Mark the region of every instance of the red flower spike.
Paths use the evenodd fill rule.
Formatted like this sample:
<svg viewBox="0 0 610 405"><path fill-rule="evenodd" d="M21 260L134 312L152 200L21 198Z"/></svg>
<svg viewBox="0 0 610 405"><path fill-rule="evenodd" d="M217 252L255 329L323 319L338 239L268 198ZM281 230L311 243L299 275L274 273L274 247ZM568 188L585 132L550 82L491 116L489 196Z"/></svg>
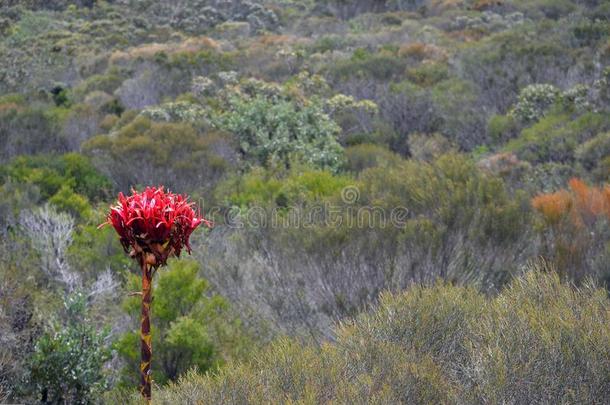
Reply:
<svg viewBox="0 0 610 405"><path fill-rule="evenodd" d="M186 196L165 191L163 187L147 187L144 191L140 192L133 190L131 196L126 197L123 193L119 193L117 205L112 207L105 222L100 227L108 224L113 226L120 237L121 243L126 251L135 254L139 252L149 252L154 254L157 260L157 265L164 264L169 256L174 254L178 257L184 247L189 254L191 252L189 238L193 231L202 223L208 227L212 227L212 223L195 212L193 208L194 204L189 202Z"/></svg>

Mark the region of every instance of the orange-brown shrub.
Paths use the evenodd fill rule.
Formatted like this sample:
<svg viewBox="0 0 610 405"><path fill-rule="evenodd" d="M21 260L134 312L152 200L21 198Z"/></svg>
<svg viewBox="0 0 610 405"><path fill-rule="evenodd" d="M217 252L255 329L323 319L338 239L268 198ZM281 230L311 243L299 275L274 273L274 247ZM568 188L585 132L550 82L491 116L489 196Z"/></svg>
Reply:
<svg viewBox="0 0 610 405"><path fill-rule="evenodd" d="M532 206L542 214L547 223L552 224L557 224L568 215L572 207L572 198L569 192L565 190L562 190L557 192L548 194L542 194L535 197L532 201Z"/></svg>
<svg viewBox="0 0 610 405"><path fill-rule="evenodd" d="M22 111L24 108L18 104L13 102L9 102L7 103L0 103L0 113L2 113L10 111Z"/></svg>
<svg viewBox="0 0 610 405"><path fill-rule="evenodd" d="M399 49L398 54L399 57L408 58L420 61L428 59L435 60L447 60L447 55L445 50L434 45L417 42L403 44Z"/></svg>
<svg viewBox="0 0 610 405"><path fill-rule="evenodd" d="M473 9L477 11L484 11L491 8L503 5L503 1L497 0L478 0L473 4L472 9Z"/></svg>
<svg viewBox="0 0 610 405"><path fill-rule="evenodd" d="M574 178L569 181L568 188L552 193L538 195L532 201L533 208L539 212L543 219L542 236L546 246L546 251L544 255L552 260L560 273L567 274L572 278L579 279L591 270L595 273L603 254L610 216L610 186L606 185L598 187L589 186L579 179Z"/></svg>
<svg viewBox="0 0 610 405"><path fill-rule="evenodd" d="M124 51L115 51L110 58L110 63L114 63L126 62L135 59L150 59L160 53L165 53L169 55L180 53L195 53L204 50L216 50L220 49L220 45L214 40L208 37L193 37L177 43L166 43L162 44L156 43L150 43L130 48Z"/></svg>
<svg viewBox="0 0 610 405"><path fill-rule="evenodd" d="M561 190L554 193L537 195L532 201L532 206L541 213L550 224L554 224L563 218L569 215L574 225L582 226L590 224L599 218L604 216L610 219L610 185L600 186L602 187L587 186L581 179L574 178L569 181L569 190Z"/></svg>

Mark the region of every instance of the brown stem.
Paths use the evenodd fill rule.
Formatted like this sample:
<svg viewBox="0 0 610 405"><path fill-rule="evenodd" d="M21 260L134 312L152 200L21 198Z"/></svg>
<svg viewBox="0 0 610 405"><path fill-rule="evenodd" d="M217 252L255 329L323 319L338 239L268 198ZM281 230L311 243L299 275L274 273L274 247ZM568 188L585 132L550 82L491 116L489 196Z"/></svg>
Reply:
<svg viewBox="0 0 610 405"><path fill-rule="evenodd" d="M139 260L142 271L142 295L141 318L141 353L140 376L140 392L146 401L147 405L151 403L151 391L152 373L151 369L152 351L152 340L150 318L150 310L152 298L152 266L147 263L145 254L139 254Z"/></svg>

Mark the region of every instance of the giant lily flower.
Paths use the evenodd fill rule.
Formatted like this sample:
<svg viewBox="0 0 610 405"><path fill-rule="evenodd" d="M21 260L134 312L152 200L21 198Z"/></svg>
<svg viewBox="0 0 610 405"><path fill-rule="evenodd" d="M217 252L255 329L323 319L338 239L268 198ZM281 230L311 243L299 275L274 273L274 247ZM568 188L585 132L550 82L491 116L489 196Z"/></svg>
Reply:
<svg viewBox="0 0 610 405"><path fill-rule="evenodd" d="M188 202L188 197L166 191L161 187L147 187L143 192L132 191L130 197L119 193L117 205L112 207L107 217L107 221L99 226L112 225L118 234L123 247L130 256L138 260L142 270L142 293L136 293L142 295L141 326L141 342L140 391L147 403L151 403L152 376L151 378L152 340L150 326L150 305L152 301L152 277L157 268L166 264L168 257L173 255L179 256L183 248L191 252L189 241L190 235L201 223L210 228L213 224L195 212L193 203Z"/></svg>
<svg viewBox="0 0 610 405"><path fill-rule="evenodd" d="M167 192L161 187L148 187L140 193L132 190L132 196L126 196L121 192L118 197L118 204L112 207L105 223L99 226L112 225L120 237L121 243L127 252L134 256L141 251L153 253L158 261L156 265L166 264L167 257L171 255L179 256L184 246L191 253L189 238L193 231L202 223L207 227L211 227L212 223L199 215L193 210L194 203L188 202L188 197L178 194Z"/></svg>

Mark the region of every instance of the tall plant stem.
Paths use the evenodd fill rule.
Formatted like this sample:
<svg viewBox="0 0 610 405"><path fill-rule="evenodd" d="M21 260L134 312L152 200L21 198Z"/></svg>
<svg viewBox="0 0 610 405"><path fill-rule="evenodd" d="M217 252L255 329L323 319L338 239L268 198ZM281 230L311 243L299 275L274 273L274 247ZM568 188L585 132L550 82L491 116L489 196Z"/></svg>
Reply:
<svg viewBox="0 0 610 405"><path fill-rule="evenodd" d="M141 317L141 352L140 375L140 392L147 404L151 404L151 391L152 373L151 369L152 353L152 341L150 317L150 313L152 298L152 266L146 262L146 254L140 254L139 259L142 272L142 294Z"/></svg>

